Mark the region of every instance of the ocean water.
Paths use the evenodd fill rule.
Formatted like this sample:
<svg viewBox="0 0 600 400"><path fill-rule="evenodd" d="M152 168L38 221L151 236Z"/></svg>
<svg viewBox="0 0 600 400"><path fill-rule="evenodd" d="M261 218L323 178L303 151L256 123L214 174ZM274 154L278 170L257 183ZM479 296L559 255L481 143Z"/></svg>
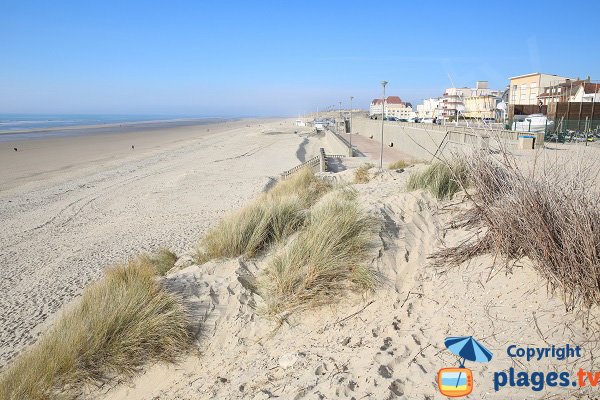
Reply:
<svg viewBox="0 0 600 400"><path fill-rule="evenodd" d="M187 126L194 126L234 119L230 118L202 117L193 116L137 115L34 115L0 114L0 143L57 137L66 137L115 133L123 133L142 130L146 131L160 129Z"/></svg>
<svg viewBox="0 0 600 400"><path fill-rule="evenodd" d="M158 121L164 121L180 119L199 118L203 118L196 116L183 116L153 115L97 115L75 114L0 114L0 132L7 132L25 130L41 130L49 128L55 128L86 125L96 125L137 122Z"/></svg>

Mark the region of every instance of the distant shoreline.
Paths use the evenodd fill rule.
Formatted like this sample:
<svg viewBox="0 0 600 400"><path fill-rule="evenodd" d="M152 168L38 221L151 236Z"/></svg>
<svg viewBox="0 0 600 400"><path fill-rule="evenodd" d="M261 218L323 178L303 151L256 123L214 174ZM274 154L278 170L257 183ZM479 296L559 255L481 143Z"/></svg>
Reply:
<svg viewBox="0 0 600 400"><path fill-rule="evenodd" d="M52 127L35 128L18 130L0 130L0 135L11 134L36 133L64 130L103 128L120 127L126 125L131 126L147 124L168 123L195 122L214 122L235 120L239 118L205 117L203 118L186 118L170 119L148 120L138 121L116 122L92 124L76 125L71 125Z"/></svg>
<svg viewBox="0 0 600 400"><path fill-rule="evenodd" d="M109 134L134 132L163 129L172 128L197 126L225 122L231 122L239 120L241 118L229 118L210 117L206 118L192 118L165 120L141 121L87 125L82 125L31 129L11 131L0 131L0 142L42 139L56 137L83 136L97 134Z"/></svg>

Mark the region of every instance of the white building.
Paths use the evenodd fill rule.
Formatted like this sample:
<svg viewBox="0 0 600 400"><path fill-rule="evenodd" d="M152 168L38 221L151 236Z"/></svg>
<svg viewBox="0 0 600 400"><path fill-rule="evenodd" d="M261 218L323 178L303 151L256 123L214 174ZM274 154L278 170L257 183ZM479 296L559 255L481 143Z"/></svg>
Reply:
<svg viewBox="0 0 600 400"><path fill-rule="evenodd" d="M441 101L440 98L430 98L424 100L423 104L417 105L417 111L416 116L419 118L439 118L441 113L440 105Z"/></svg>
<svg viewBox="0 0 600 400"><path fill-rule="evenodd" d="M459 115L464 115L465 106L464 105L464 98L471 95L471 89L464 87L462 88L447 88L444 93L442 97L440 106L441 110L440 118L447 120L451 118L455 118Z"/></svg>
<svg viewBox="0 0 600 400"><path fill-rule="evenodd" d="M477 81L474 89L465 87L459 88L447 88L441 100L441 118L447 120L451 118L461 117L470 118L495 118L496 114L496 106L500 99L501 91L489 89L487 81Z"/></svg>
<svg viewBox="0 0 600 400"><path fill-rule="evenodd" d="M403 101L397 96L388 96L385 100L385 117L394 117L402 119L409 119L413 110L411 104ZM369 114L371 118L380 118L382 113L382 105L383 103L381 99L374 99L370 105Z"/></svg>

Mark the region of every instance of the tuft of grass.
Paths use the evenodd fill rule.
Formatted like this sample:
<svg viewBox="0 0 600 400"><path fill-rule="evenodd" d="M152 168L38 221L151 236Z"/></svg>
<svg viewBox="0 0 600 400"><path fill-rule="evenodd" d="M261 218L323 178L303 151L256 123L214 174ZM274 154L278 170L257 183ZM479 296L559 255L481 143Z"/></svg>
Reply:
<svg viewBox="0 0 600 400"><path fill-rule="evenodd" d="M423 189L428 191L434 196L439 199L449 198L466 186L468 186L469 177L467 164L462 158L454 157L447 162L437 161L431 164L422 170L411 173L407 185L408 190L412 190Z"/></svg>
<svg viewBox="0 0 600 400"><path fill-rule="evenodd" d="M275 185L272 190L264 194L245 207L224 218L216 227L208 232L200 242L196 258L198 263L203 263L211 259L230 258L241 256L252 257L265 250L273 244L280 242L298 230L303 224L307 214L306 209L325 193L331 189L331 185L317 177L309 168L295 174L288 179Z"/></svg>
<svg viewBox="0 0 600 400"><path fill-rule="evenodd" d="M411 165L411 164L403 160L399 160L395 162L388 165L388 169L393 170L399 169L403 169Z"/></svg>
<svg viewBox="0 0 600 400"><path fill-rule="evenodd" d="M442 249L432 256L437 265L457 265L483 253L491 253L501 256L507 262L528 256L538 272L547 279L549 288L561 290L567 310L587 311L590 307L600 305L600 209L600 195L594 176L575 165L570 171L558 166L552 166L541 175L532 175L519 169L511 156L504 154L500 161L489 155L476 155L469 160L473 193L470 198L474 206L460 215L454 221L456 226L481 230L485 233L455 247Z"/></svg>
<svg viewBox="0 0 600 400"><path fill-rule="evenodd" d="M355 170L354 178L354 182L357 183L368 183L370 179L369 170L375 166L371 163L367 163L360 166L360 167Z"/></svg>
<svg viewBox="0 0 600 400"><path fill-rule="evenodd" d="M266 311L271 315L304 310L312 307L335 302L348 290L366 291L374 288L376 281L374 272L364 265L368 258L369 249L377 228L377 222L361 210L352 192L344 191L335 191L325 196L312 208L307 223L299 233L271 259L259 281L259 291L267 304Z"/></svg>
<svg viewBox="0 0 600 400"><path fill-rule="evenodd" d="M159 361L173 362L190 343L187 318L183 306L156 281L154 269L148 264L133 260L127 265L115 267L107 271L105 278L97 282L84 291L82 298L75 306L61 315L56 323L34 345L19 356L0 377L0 398L10 400L25 399L76 398L87 384L100 384L118 376L129 377L145 363Z"/></svg>
<svg viewBox="0 0 600 400"><path fill-rule="evenodd" d="M155 271L156 274L160 276L164 276L167 272L173 268L177 260L177 255L173 252L166 248L160 248L156 253L150 254L143 254L138 257L138 262L150 265Z"/></svg>

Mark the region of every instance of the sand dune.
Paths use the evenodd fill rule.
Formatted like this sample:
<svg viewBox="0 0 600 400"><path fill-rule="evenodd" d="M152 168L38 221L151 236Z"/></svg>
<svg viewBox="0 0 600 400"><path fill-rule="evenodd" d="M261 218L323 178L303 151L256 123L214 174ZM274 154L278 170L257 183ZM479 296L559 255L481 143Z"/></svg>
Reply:
<svg viewBox="0 0 600 400"><path fill-rule="evenodd" d="M552 394L570 397L569 388L548 388L541 393L525 388L504 388L496 393L492 384L493 373L517 365L528 371L566 370L574 373L580 368L593 369L595 357L600 355L592 339L598 322L584 328L572 313L565 312L560 299L547 293L545 282L537 276L526 260L506 268L494 265L491 257L479 257L466 266L445 270L430 268L427 258L438 246L455 244L469 236L467 232L447 228L455 214L449 202L441 204L422 191L407 193L403 189L410 170L417 167L410 167L403 172L386 171L377 175L368 183L355 186L366 210L384 221L380 237L372 251L372 265L382 276L382 284L374 294L364 297L353 297L340 304L293 317L280 326L260 314L261 300L246 283L262 268L262 261L234 260L188 267L168 277L168 285L183 294L202 321L197 354L190 355L178 366L153 366L133 383L105 389L107 399L141 399L242 398L257 399L280 398L431 399L442 398L434 381L439 368L457 366L457 358L445 349L443 342L447 336L473 335L484 341L496 357L493 363L466 365L474 370L476 396L483 399L536 398ZM567 343L582 346L584 357L576 360L525 361L508 357L505 351L510 344L547 347L547 343L559 345ZM337 174L326 174L333 179L352 181L353 168Z"/></svg>

